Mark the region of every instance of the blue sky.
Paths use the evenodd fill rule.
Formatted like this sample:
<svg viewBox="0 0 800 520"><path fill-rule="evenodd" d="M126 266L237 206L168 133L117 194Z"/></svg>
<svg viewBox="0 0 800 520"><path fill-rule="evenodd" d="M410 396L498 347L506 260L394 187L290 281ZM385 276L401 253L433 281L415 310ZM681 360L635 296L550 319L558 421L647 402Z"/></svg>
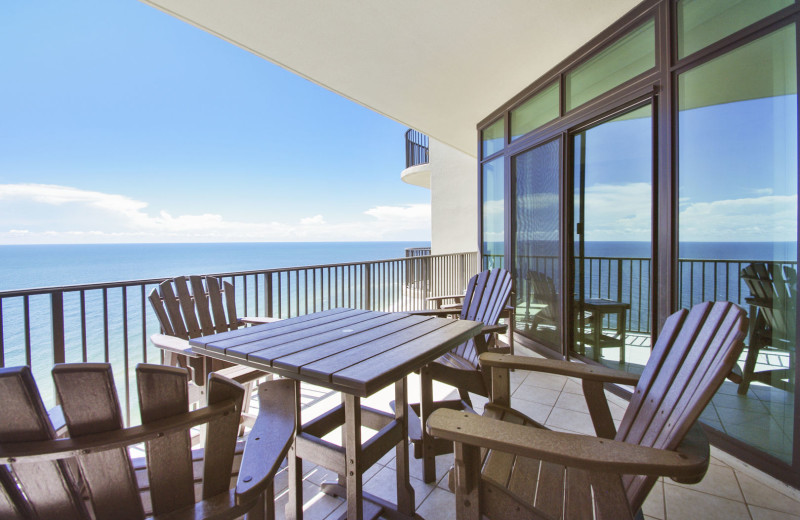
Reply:
<svg viewBox="0 0 800 520"><path fill-rule="evenodd" d="M0 20L0 211L0 244L22 243L387 240L430 240L430 191L399 181L404 164L403 126L340 97L217 38L134 0L116 0L5 2Z"/></svg>

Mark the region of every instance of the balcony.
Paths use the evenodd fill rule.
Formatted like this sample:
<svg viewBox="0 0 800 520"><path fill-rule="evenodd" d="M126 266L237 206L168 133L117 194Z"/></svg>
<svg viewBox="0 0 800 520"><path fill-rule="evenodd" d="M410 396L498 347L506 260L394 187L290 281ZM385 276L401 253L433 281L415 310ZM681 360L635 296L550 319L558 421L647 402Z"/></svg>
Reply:
<svg viewBox="0 0 800 520"><path fill-rule="evenodd" d="M429 167L429 137L413 129L408 129L405 135L406 167L401 174L401 180L407 183L430 189L430 177L431 171Z"/></svg>
<svg viewBox="0 0 800 520"><path fill-rule="evenodd" d="M31 364L38 378L47 404L54 405L54 397L46 386L51 364L66 361L113 361L118 383L128 425L139 422L130 412L136 397L129 387L135 363L159 361L160 353L146 339L158 330L158 323L145 299L150 290L163 280L154 279L0 292L0 358L4 365ZM403 259L212 274L235 285L240 314L268 315L286 318L339 306L388 311L399 311L425 307L428 295L460 293L471 274L477 271L477 253L433 255L427 249L409 250ZM712 448L712 464L704 481L696 486L679 485L668 479L659 481L644 506L645 518L668 519L725 517L734 518L791 518L800 508L800 493L721 451ZM572 379L559 376L513 372L512 377L512 405L553 429L582 434L593 433L580 386ZM590 287L598 287L593 296L623 299L633 304L626 325L628 348L645 356L649 345L648 294L639 292L640 283L632 284L629 273L647 273L651 270L644 259L586 258L593 266ZM681 265L681 279L688 296L687 305L715 297L743 299L740 261L684 260ZM411 458L411 475L419 514L426 518L455 518L454 499L447 487L446 474L453 457L438 457L435 484L422 483L419 460ZM337 518L344 509L344 500L321 493L320 484L334 475L320 466L304 466L305 518ZM396 479L392 452L364 473L364 490L392 501ZM338 393L323 388L303 385L303 421L313 418L342 402ZM282 519L287 496L288 474L284 468L276 478L277 516ZM390 386L365 399L367 405L387 412L394 395ZM608 393L613 417L619 422L628 401ZM524 315L526 305L520 301L517 310L517 328L524 333L532 330ZM434 394L438 400L455 394L453 388L435 383ZM418 400L419 381L410 376L410 400ZM528 288L518 284L517 297L522 300ZM521 346L517 345L517 353L537 355ZM478 412L484 403L475 396ZM616 324L609 322L603 326L612 329ZM649 287L649 280L644 279L641 285Z"/></svg>

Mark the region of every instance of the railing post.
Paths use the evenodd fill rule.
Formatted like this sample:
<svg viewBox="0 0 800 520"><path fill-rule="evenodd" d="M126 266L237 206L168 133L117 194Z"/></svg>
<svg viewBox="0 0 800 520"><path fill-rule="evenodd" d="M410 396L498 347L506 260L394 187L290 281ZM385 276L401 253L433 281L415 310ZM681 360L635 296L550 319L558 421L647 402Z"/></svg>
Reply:
<svg viewBox="0 0 800 520"><path fill-rule="evenodd" d="M363 268L364 278L364 306L366 310L372 310L371 291L371 264L364 264Z"/></svg>
<svg viewBox="0 0 800 520"><path fill-rule="evenodd" d="M272 273L265 273L265 285L264 283L265 291L265 295L266 317L273 317L273 306L272 283Z"/></svg>
<svg viewBox="0 0 800 520"><path fill-rule="evenodd" d="M467 277L466 268L466 254L462 253L459 256L459 273L458 277L459 281L459 290L466 290Z"/></svg>
<svg viewBox="0 0 800 520"><path fill-rule="evenodd" d="M59 291L51 293L51 318L53 346L53 364L64 363L66 359L65 352L64 314L63 309L63 293Z"/></svg>

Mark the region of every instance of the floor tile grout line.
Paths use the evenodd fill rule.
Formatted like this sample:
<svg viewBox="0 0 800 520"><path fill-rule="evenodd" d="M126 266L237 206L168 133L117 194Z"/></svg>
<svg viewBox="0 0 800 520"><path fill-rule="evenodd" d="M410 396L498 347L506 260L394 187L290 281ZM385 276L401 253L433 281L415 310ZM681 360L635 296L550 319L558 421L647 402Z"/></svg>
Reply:
<svg viewBox="0 0 800 520"><path fill-rule="evenodd" d="M731 468L735 480L740 492L743 499L749 516L753 520L753 516L750 507L750 505L747 500L747 496L746 496L743 488L739 479L739 475L735 469Z"/></svg>

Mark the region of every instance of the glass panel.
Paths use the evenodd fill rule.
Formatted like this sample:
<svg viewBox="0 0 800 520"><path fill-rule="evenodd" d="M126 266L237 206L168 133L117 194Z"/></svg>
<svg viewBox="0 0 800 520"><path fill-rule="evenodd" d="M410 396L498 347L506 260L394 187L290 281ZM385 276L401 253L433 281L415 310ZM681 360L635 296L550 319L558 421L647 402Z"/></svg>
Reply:
<svg viewBox="0 0 800 520"><path fill-rule="evenodd" d="M502 118L482 131L482 157L487 157L499 151L504 147L505 131L504 119Z"/></svg>
<svg viewBox="0 0 800 520"><path fill-rule="evenodd" d="M561 297L557 289L560 285L561 271L559 260L559 202L560 144L555 140L523 153L514 158L514 168L516 179L515 280L517 289L516 316L517 328L537 341L553 347L560 353L560 319Z"/></svg>
<svg viewBox="0 0 800 520"><path fill-rule="evenodd" d="M647 105L602 123L574 136L572 141L574 162L575 210L576 233L575 240L575 279L576 303L573 317L576 329L574 351L592 358L608 366L639 373L649 359L651 343L650 302L651 289L652 181L653 147L651 106Z"/></svg>
<svg viewBox="0 0 800 520"><path fill-rule="evenodd" d="M680 0L677 5L678 49L679 59L687 56L779 10L792 4L793 0Z"/></svg>
<svg viewBox="0 0 800 520"><path fill-rule="evenodd" d="M577 68L566 76L566 109L570 110L584 103L626 81L646 71L655 67L655 26L654 19L635 29L615 43Z"/></svg>
<svg viewBox="0 0 800 520"><path fill-rule="evenodd" d="M504 159L501 157L483 165L483 179L482 183L483 193L482 212L483 234L483 269L504 268Z"/></svg>
<svg viewBox="0 0 800 520"><path fill-rule="evenodd" d="M731 300L748 310L751 327L739 365L744 373L744 382L739 385L726 381L702 416L706 423L791 464L792 458L796 356L797 186L798 164L797 160L796 27L788 26L682 74L679 78L679 234L680 242L679 275L681 304L684 308L705 300Z"/></svg>
<svg viewBox="0 0 800 520"><path fill-rule="evenodd" d="M515 109L511 111L511 139L512 141L554 119L559 116L559 83L556 82Z"/></svg>

